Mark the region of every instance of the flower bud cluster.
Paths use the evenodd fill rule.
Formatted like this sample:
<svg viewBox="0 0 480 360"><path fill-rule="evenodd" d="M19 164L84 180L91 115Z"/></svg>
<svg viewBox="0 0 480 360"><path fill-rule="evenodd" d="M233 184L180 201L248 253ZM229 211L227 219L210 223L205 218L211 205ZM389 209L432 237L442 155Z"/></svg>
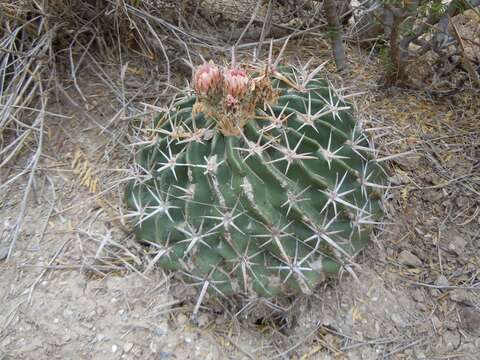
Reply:
<svg viewBox="0 0 480 360"><path fill-rule="evenodd" d="M246 94L249 88L250 79L245 71L237 68L225 69L221 69L210 60L199 67L195 74L195 79L194 89L197 94L206 96L219 93L223 89L223 94L230 104L234 104L237 103L239 98Z"/></svg>

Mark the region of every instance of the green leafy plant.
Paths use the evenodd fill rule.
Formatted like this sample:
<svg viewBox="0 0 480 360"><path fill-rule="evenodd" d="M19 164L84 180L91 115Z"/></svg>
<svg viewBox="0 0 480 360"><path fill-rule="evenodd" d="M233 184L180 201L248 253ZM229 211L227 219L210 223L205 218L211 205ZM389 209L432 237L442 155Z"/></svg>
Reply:
<svg viewBox="0 0 480 360"><path fill-rule="evenodd" d="M365 247L373 228L382 216L381 199L385 178L383 170L375 159L375 151L352 116L351 107L340 93L318 75L322 65L310 72L305 68L281 67L271 63L264 68L242 67L222 68L209 61L199 68L195 76L194 94L185 93L156 119L152 143L139 152L137 167L139 174L128 186L126 194L137 239L159 247L158 264L168 270L176 271L203 290L201 299L207 290L213 295L225 296L236 294L265 297L303 293L309 294L328 274L336 274L345 269L350 271L354 256Z"/></svg>

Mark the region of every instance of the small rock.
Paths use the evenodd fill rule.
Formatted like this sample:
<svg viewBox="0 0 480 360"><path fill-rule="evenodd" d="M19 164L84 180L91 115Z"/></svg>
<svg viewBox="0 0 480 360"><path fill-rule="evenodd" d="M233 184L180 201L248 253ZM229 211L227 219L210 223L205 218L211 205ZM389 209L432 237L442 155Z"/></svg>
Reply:
<svg viewBox="0 0 480 360"><path fill-rule="evenodd" d="M188 317L184 314L182 313L178 315L176 319L179 326L180 325L185 325L188 321Z"/></svg>
<svg viewBox="0 0 480 360"><path fill-rule="evenodd" d="M396 163L404 170L414 170L417 168L419 160L420 160L420 156L416 154L407 154L405 155L397 158L393 161Z"/></svg>
<svg viewBox="0 0 480 360"><path fill-rule="evenodd" d="M450 285L448 280L445 275L439 275L436 280L434 284L440 287L448 287Z"/></svg>
<svg viewBox="0 0 480 360"><path fill-rule="evenodd" d="M422 290L420 289L416 289L412 291L412 296L415 301L420 302L424 302L425 300L424 294Z"/></svg>
<svg viewBox="0 0 480 360"><path fill-rule="evenodd" d="M73 313L70 309L66 308L63 312L63 316L65 320L69 320L72 319L74 314Z"/></svg>
<svg viewBox="0 0 480 360"><path fill-rule="evenodd" d="M64 342L65 343L70 341L71 339L71 337L70 332L67 332L62 338L62 339Z"/></svg>
<svg viewBox="0 0 480 360"><path fill-rule="evenodd" d="M5 246L1 246L0 249L0 261L6 259L8 255L9 249L9 247Z"/></svg>
<svg viewBox="0 0 480 360"><path fill-rule="evenodd" d="M462 344L458 350L461 353L473 355L478 354L477 349L479 348L474 345L476 344L469 343L465 343L467 344ZM468 359L475 359L473 356Z"/></svg>
<svg viewBox="0 0 480 360"><path fill-rule="evenodd" d="M355 350L350 352L349 351L348 359L351 360L362 360L362 357L359 350Z"/></svg>
<svg viewBox="0 0 480 360"><path fill-rule="evenodd" d="M433 203L438 202L443 197L443 193L440 191L436 191L430 190L432 191L425 191L422 195L422 199Z"/></svg>
<svg viewBox="0 0 480 360"><path fill-rule="evenodd" d="M365 347L361 352L361 359L373 359L377 358L377 354L376 354L374 349L371 347Z"/></svg>
<svg viewBox="0 0 480 360"><path fill-rule="evenodd" d="M447 350L448 351L452 351L458 348L460 344L461 339L460 335L458 331L446 331L443 336L443 339L445 343Z"/></svg>
<svg viewBox="0 0 480 360"><path fill-rule="evenodd" d="M132 349L134 345L133 343L128 342L123 345L123 350L125 353L129 353Z"/></svg>
<svg viewBox="0 0 480 360"><path fill-rule="evenodd" d="M159 359L165 359L176 358L176 355L173 353L172 352L160 351L159 355Z"/></svg>
<svg viewBox="0 0 480 360"><path fill-rule="evenodd" d="M449 250L453 252L457 255L459 255L463 254L464 251L467 244L467 243L463 237L459 236L454 236L451 242L449 243L448 248Z"/></svg>
<svg viewBox="0 0 480 360"><path fill-rule="evenodd" d="M414 352L412 349L408 349L403 352L405 356L406 355L409 358L413 358Z"/></svg>
<svg viewBox="0 0 480 360"><path fill-rule="evenodd" d="M468 295L465 289L454 289L449 293L450 299L456 302L464 303L468 302Z"/></svg>
<svg viewBox="0 0 480 360"><path fill-rule="evenodd" d="M469 206L469 199L466 197L462 196L458 196L455 201L458 207L461 208L465 208Z"/></svg>
<svg viewBox="0 0 480 360"><path fill-rule="evenodd" d="M118 346L115 344L113 344L111 348L112 352L113 353L114 353L118 350Z"/></svg>
<svg viewBox="0 0 480 360"><path fill-rule="evenodd" d="M440 320L436 315L432 315L431 320L434 328L437 333L442 326L442 324Z"/></svg>
<svg viewBox="0 0 480 360"><path fill-rule="evenodd" d="M410 179L407 176L399 174L395 174L395 175L389 178L391 184L394 185L401 185L410 183Z"/></svg>
<svg viewBox="0 0 480 360"><path fill-rule="evenodd" d="M424 352L423 351L420 351L416 352L416 359L422 360L426 359L426 356Z"/></svg>
<svg viewBox="0 0 480 360"><path fill-rule="evenodd" d="M392 322L393 321L398 327L403 328L407 326L407 324L406 322L399 314L395 313L391 315Z"/></svg>
<svg viewBox="0 0 480 360"><path fill-rule="evenodd" d="M425 303L421 302L417 302L415 306L416 309L422 312L423 312L427 311L427 307Z"/></svg>
<svg viewBox="0 0 480 360"><path fill-rule="evenodd" d="M469 332L476 333L480 334L480 312L476 311L473 307L467 306L462 306L459 310L461 321L460 326Z"/></svg>
<svg viewBox="0 0 480 360"><path fill-rule="evenodd" d="M207 326L210 321L209 316L207 314L203 313L198 316L198 325L199 327L203 327Z"/></svg>
<svg viewBox="0 0 480 360"><path fill-rule="evenodd" d="M422 262L417 256L406 250L404 250L399 254L398 259L398 261L402 264L404 265L417 267L422 265Z"/></svg>
<svg viewBox="0 0 480 360"><path fill-rule="evenodd" d="M155 328L154 332L156 336L163 336L167 335L169 328L168 329L168 324L165 322L159 322Z"/></svg>
<svg viewBox="0 0 480 360"><path fill-rule="evenodd" d="M441 180L441 178L435 173L431 173L423 176L423 179L427 182L431 184L436 185L440 184Z"/></svg>
<svg viewBox="0 0 480 360"><path fill-rule="evenodd" d="M458 328L458 326L457 321L448 320L444 322L444 324L445 328L449 330L457 330Z"/></svg>

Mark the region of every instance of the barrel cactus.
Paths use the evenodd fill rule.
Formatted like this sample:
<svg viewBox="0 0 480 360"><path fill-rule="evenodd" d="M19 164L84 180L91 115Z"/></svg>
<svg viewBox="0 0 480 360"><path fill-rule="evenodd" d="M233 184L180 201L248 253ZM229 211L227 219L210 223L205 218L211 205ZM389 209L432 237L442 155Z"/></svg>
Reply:
<svg viewBox="0 0 480 360"><path fill-rule="evenodd" d="M137 167L142 173L127 186L127 200L134 222L134 232L140 241L154 245L159 249L155 261L163 268L181 273L186 280L200 286L203 294L226 296L234 294L263 297L309 293L329 274L337 274L343 269L349 269L353 258L366 244L378 219L382 216L381 199L385 177L369 141L353 118L350 106L332 86L318 75L318 69L308 73L305 68L270 65L261 69L246 66L225 68L208 61L198 68L194 80L194 91L187 91L175 100L170 109L159 114L151 131L152 141L138 152Z"/></svg>

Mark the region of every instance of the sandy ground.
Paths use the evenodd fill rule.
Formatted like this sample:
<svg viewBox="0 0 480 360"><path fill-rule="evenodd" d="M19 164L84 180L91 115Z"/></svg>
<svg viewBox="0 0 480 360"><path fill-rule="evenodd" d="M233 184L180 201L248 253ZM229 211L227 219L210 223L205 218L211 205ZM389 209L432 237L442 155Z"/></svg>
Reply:
<svg viewBox="0 0 480 360"><path fill-rule="evenodd" d="M198 326L189 322L195 292L159 269L147 266L155 254L135 243L118 217L122 205L122 188L113 184L126 176L122 171L131 159L122 132L132 119L111 121L120 109L109 89L86 72L79 81L87 100L75 109L66 99L52 107L70 119L49 118L44 154L41 159L35 194L30 203L23 231L11 260L5 261L6 244L0 241L0 359L365 359L480 359L480 235L479 152L480 125L479 112L466 93L453 98L433 99L420 92L378 89L374 63L366 66L353 58L354 75L341 80L352 92L365 91L364 96L356 99L359 117L370 127L385 127L377 141L390 154L411 151L416 153L388 162L393 188L386 203L388 226L358 259L357 279L350 276L323 284L311 298L298 298L286 314L260 318L254 315L236 317L216 306L208 306L201 310ZM10 229L17 213L24 182L0 198L0 235ZM320 58L329 52L321 45L305 46L304 53ZM145 80L133 72L126 76L131 87ZM84 185L97 179L96 189Z"/></svg>

